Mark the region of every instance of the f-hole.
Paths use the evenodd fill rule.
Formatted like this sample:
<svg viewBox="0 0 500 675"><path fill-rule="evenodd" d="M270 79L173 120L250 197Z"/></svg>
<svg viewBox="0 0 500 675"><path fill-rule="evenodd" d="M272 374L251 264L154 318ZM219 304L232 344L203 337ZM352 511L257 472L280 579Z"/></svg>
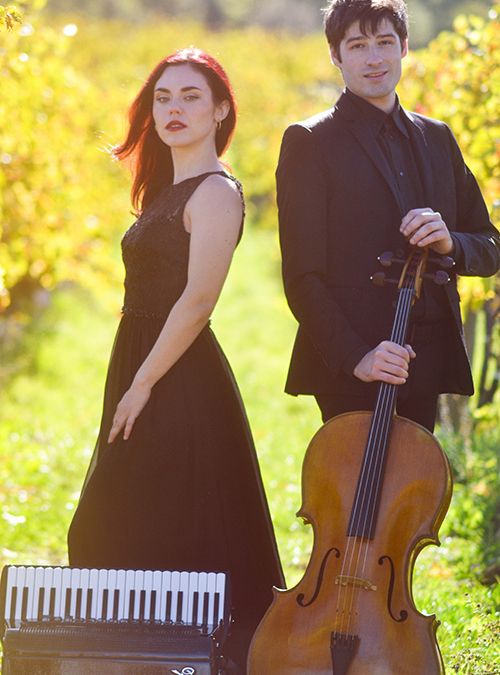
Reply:
<svg viewBox="0 0 500 675"><path fill-rule="evenodd" d="M390 575L388 592L387 597L387 605L388 611L392 619L397 622L401 622L405 621L408 617L408 612L405 610L401 610L399 614L399 618L395 616L392 610L392 599L394 587L395 572L394 568L394 564L392 560L389 556L381 556L378 561L379 565L383 565L386 560L389 562L390 570Z"/></svg>
<svg viewBox="0 0 500 675"><path fill-rule="evenodd" d="M322 561L319 572L316 587L313 595L309 601L305 603L303 593L298 594L296 600L298 604L302 607L308 607L315 601L318 596L321 589L322 584L325 570L328 559L332 552L335 552L336 559L340 557L340 551L336 548L332 546L325 554Z"/></svg>

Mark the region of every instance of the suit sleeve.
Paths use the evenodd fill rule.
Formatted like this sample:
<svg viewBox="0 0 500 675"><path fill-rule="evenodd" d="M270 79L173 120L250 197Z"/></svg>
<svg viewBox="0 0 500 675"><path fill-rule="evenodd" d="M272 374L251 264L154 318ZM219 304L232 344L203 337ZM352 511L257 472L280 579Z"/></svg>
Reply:
<svg viewBox="0 0 500 675"><path fill-rule="evenodd" d="M285 293L292 312L328 368L334 376L343 371L350 375L361 358L371 349L352 328L334 298L327 282L328 220L328 205L329 197L327 188L328 170L322 163L320 150L316 148L313 134L308 128L298 125L293 125L287 129L283 138L278 166L276 173L280 239L283 264L282 268Z"/></svg>
<svg viewBox="0 0 500 675"><path fill-rule="evenodd" d="M499 233L490 221L487 209L475 177L465 163L457 143L449 128L445 127L448 135L456 184L457 214L456 230L451 232L455 250L454 256L457 264L456 272L461 275L486 277L494 275L498 271L500 264L500 240Z"/></svg>

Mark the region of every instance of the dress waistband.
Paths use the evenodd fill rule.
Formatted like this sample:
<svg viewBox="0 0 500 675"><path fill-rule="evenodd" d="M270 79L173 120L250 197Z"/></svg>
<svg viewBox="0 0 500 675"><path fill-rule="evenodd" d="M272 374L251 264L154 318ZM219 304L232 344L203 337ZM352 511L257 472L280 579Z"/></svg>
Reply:
<svg viewBox="0 0 500 675"><path fill-rule="evenodd" d="M122 306L121 311L123 316L131 316L139 318L152 319L157 320L161 320L165 321L168 317L168 313L163 313L153 312L146 310L139 309ZM205 327L210 327L211 323L211 319L208 320Z"/></svg>
<svg viewBox="0 0 500 675"><path fill-rule="evenodd" d="M141 318L152 319L160 319L164 320L168 317L168 313L162 313L139 309L123 306L121 309L122 314Z"/></svg>

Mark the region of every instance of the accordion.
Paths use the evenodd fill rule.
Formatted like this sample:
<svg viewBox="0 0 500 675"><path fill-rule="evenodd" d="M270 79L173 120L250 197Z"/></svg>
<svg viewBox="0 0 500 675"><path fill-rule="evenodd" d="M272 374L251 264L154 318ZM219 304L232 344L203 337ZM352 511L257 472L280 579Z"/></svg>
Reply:
<svg viewBox="0 0 500 675"><path fill-rule="evenodd" d="M229 578L225 573L103 569L85 569L66 567L5 566L2 573L0 589L1 640L3 648L2 675L159 675L165 673L176 675L217 675L225 672L222 650L230 622Z"/></svg>

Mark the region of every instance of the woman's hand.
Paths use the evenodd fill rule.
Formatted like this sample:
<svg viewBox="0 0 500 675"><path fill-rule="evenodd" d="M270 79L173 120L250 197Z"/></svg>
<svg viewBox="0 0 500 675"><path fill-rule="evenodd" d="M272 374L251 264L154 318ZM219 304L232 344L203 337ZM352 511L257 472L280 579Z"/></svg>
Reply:
<svg viewBox="0 0 500 675"><path fill-rule="evenodd" d="M151 393L151 389L148 385L133 383L121 399L117 407L108 439L108 443L112 443L118 435L123 428L124 430L123 439L128 440L132 431L134 423L149 399Z"/></svg>

